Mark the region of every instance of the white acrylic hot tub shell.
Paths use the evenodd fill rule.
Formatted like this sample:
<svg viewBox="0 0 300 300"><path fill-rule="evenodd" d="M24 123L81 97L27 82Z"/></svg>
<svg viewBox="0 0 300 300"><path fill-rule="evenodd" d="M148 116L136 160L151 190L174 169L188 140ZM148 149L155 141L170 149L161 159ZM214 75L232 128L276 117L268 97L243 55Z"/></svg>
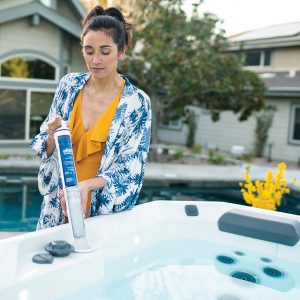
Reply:
<svg viewBox="0 0 300 300"><path fill-rule="evenodd" d="M54 240L66 240L73 244L72 234L69 224L64 225L49 229L0 240L0 299L6 300L15 299L21 300L46 299L55 299L72 291L86 286L100 280L103 276L103 263L132 253L167 239L199 239L229 246L234 245L241 246L245 249L263 253L270 257L286 259L300 263L300 243L292 247L221 232L218 228L217 221L226 211L237 207L247 210L256 210L252 208L227 203L217 202L157 201L137 206L132 210L107 216L96 217L86 220L86 226L89 243L96 251L82 254L74 253L64 258L55 258L52 265L40 265L32 263L31 259L34 254L42 252L46 244ZM255 287L247 291L248 299L254 299L250 294L259 291L260 296L264 295L269 299L281 299L282 295L276 291L256 284ZM187 217L183 211L186 204L196 204L200 215L196 217ZM243 292L243 286L239 286L232 282L232 278L225 278L220 275L227 287L233 286L237 291ZM300 290L293 289L286 295L288 299L300 299ZM256 209L266 214L279 214L288 218L300 220L299 216L297 216Z"/></svg>

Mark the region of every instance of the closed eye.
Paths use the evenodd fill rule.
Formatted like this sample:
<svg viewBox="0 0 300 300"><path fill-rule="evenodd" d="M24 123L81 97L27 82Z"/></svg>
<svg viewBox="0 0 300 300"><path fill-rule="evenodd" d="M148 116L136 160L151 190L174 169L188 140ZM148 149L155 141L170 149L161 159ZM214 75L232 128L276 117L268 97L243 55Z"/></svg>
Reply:
<svg viewBox="0 0 300 300"><path fill-rule="evenodd" d="M93 48L89 47L90 46L85 46L84 49L86 54L89 55L93 54L94 53Z"/></svg>
<svg viewBox="0 0 300 300"><path fill-rule="evenodd" d="M106 49L104 49L100 52L104 55L109 55L110 53L110 51Z"/></svg>

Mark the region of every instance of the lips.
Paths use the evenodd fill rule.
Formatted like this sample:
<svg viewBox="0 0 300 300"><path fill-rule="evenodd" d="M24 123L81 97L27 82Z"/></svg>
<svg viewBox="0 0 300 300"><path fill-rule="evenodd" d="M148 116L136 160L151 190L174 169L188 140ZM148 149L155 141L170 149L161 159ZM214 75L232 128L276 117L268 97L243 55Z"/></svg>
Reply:
<svg viewBox="0 0 300 300"><path fill-rule="evenodd" d="M99 71L106 69L104 68L91 68L92 70Z"/></svg>

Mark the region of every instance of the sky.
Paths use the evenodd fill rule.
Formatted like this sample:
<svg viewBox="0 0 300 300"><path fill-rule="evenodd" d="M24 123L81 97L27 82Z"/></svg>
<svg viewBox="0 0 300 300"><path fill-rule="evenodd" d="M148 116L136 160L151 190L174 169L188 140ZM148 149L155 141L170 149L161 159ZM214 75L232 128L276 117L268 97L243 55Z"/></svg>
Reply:
<svg viewBox="0 0 300 300"><path fill-rule="evenodd" d="M246 31L277 24L295 22L300 22L300 0L205 0L199 7L199 12L202 13L206 11L213 13L225 22L220 26L226 30L226 36L232 35ZM193 0L185 0L187 11L191 11Z"/></svg>

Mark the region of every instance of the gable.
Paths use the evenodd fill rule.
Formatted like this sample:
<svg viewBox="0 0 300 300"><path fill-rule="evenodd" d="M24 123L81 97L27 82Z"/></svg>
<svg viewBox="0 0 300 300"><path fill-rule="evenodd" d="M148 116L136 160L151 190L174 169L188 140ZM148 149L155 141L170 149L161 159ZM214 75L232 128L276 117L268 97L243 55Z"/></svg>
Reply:
<svg viewBox="0 0 300 300"><path fill-rule="evenodd" d="M44 19L77 38L80 38L80 34L81 30L79 12L78 15L78 21L71 20L66 16L60 14L54 10L49 8L38 2L30 2L22 5L19 5L0 10L0 25L4 23L14 21L21 18L30 17L34 18L34 17L38 16Z"/></svg>

